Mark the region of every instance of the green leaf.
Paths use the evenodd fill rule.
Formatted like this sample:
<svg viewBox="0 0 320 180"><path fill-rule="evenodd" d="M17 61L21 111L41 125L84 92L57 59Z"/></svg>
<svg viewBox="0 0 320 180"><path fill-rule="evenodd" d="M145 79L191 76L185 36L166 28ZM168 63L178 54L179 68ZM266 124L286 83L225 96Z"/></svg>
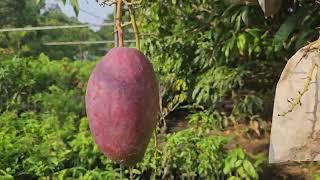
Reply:
<svg viewBox="0 0 320 180"><path fill-rule="evenodd" d="M237 169L237 173L241 176L239 177L246 178L247 176L247 175L243 167L241 167Z"/></svg>
<svg viewBox="0 0 320 180"><path fill-rule="evenodd" d="M238 156L240 159L244 159L246 156L246 155L242 149L237 149L237 151L236 151Z"/></svg>
<svg viewBox="0 0 320 180"><path fill-rule="evenodd" d="M258 175L255 169L251 163L252 162L247 161L249 160L244 160L243 165L243 167L250 176L250 177L257 178L258 178Z"/></svg>
<svg viewBox="0 0 320 180"><path fill-rule="evenodd" d="M320 174L316 174L314 177L314 180L320 180Z"/></svg>
<svg viewBox="0 0 320 180"><path fill-rule="evenodd" d="M77 17L79 13L79 5L78 0L70 0L70 2L76 14Z"/></svg>
<svg viewBox="0 0 320 180"><path fill-rule="evenodd" d="M241 178L234 176L232 176L227 179L229 180L241 180Z"/></svg>
<svg viewBox="0 0 320 180"><path fill-rule="evenodd" d="M301 18L302 17L304 16L305 12L305 10L304 9L300 9L295 13L292 14L294 15L289 16L285 22L284 22L276 33L273 42L273 46L275 47L276 51L280 49L287 40L292 32L294 31L297 25Z"/></svg>
<svg viewBox="0 0 320 180"><path fill-rule="evenodd" d="M223 173L225 174L227 174L231 173L231 164L230 163L226 163L224 168L223 169Z"/></svg>
<svg viewBox="0 0 320 180"><path fill-rule="evenodd" d="M250 19L249 14L249 7L245 7L245 8L241 15L242 17L243 22L247 25L249 25L249 17Z"/></svg>
<svg viewBox="0 0 320 180"><path fill-rule="evenodd" d="M236 167L240 167L243 162L243 160L240 160L236 161L236 162L234 166Z"/></svg>
<svg viewBox="0 0 320 180"><path fill-rule="evenodd" d="M316 30L312 29L307 29L300 34L302 35L299 35L298 39L295 45L295 49L299 49L303 47L305 45L312 35L316 34Z"/></svg>
<svg viewBox="0 0 320 180"><path fill-rule="evenodd" d="M132 169L131 173L132 172L134 174L140 175L141 173L142 172L137 169Z"/></svg>
<svg viewBox="0 0 320 180"><path fill-rule="evenodd" d="M240 55L244 55L247 41L247 38L245 34L243 33L242 35L241 33L238 37L237 46L239 50Z"/></svg>
<svg viewBox="0 0 320 180"><path fill-rule="evenodd" d="M236 157L232 157L229 163L232 165L234 165L236 163L237 159Z"/></svg>

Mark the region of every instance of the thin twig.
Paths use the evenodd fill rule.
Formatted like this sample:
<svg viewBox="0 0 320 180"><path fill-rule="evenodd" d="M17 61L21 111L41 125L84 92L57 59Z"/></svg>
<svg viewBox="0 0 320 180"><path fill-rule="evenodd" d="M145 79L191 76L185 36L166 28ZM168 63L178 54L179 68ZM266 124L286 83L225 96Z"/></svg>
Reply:
<svg viewBox="0 0 320 180"><path fill-rule="evenodd" d="M127 26L131 24L131 22L124 22L126 23L122 23L121 26L122 27L123 27Z"/></svg>
<svg viewBox="0 0 320 180"><path fill-rule="evenodd" d="M154 134L154 150L155 148L154 156L154 160L155 172L157 175L157 162L156 164L157 160L157 155L158 151L157 153L158 149L157 136L157 129L155 129Z"/></svg>
<svg viewBox="0 0 320 180"><path fill-rule="evenodd" d="M133 11L130 13L130 16L133 28L135 35L136 41L136 45L137 49L140 49L140 33L135 19L135 15L134 11L130 8L129 7L129 11Z"/></svg>
<svg viewBox="0 0 320 180"><path fill-rule="evenodd" d="M133 6L133 4L134 2L128 2L127 0L123 0L123 1L126 5L128 8L130 16L132 27L133 25L134 34L135 32L136 44L136 48L139 49L140 49L140 34L139 30L135 17L135 12ZM137 4L141 4L142 0L138 2L135 2Z"/></svg>
<svg viewBox="0 0 320 180"><path fill-rule="evenodd" d="M258 0L231 0L230 2L234 4L238 4L251 5L258 5L259 4Z"/></svg>
<svg viewBox="0 0 320 180"><path fill-rule="evenodd" d="M312 80L314 72L317 68L318 67L317 64L313 64L313 65L309 73L308 72L307 80L304 86L303 90L298 92L298 96L295 98L287 101L290 103L289 108L289 110L278 115L279 116L285 116L294 110L298 105L302 105L301 101L303 96L307 93L310 88L311 83L312 85Z"/></svg>
<svg viewBox="0 0 320 180"><path fill-rule="evenodd" d="M309 43L306 47L302 49L304 52L302 56L296 64L295 67L300 63L302 59L306 58L308 54L311 50L318 49L320 48L320 35L318 39L319 40L317 40L313 42L309 42Z"/></svg>
<svg viewBox="0 0 320 180"><path fill-rule="evenodd" d="M98 4L102 6L108 5L109 6L113 5L117 3L116 0L106 0L101 3ZM96 2L100 2L97 0L96 0Z"/></svg>

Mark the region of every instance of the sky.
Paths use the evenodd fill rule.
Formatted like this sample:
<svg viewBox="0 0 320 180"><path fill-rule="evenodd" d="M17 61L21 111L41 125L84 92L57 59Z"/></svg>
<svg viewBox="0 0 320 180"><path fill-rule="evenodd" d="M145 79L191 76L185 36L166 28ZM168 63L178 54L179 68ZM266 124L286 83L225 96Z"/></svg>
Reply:
<svg viewBox="0 0 320 180"><path fill-rule="evenodd" d="M79 21L83 23L95 24L100 25L103 23L106 18L108 14L112 13L114 8L109 6L102 7L95 1L97 0L79 0L80 11L78 17ZM68 1L66 5L63 4L61 0L46 0L47 5L48 4L56 4L58 3L60 7L65 14L70 17L75 17L75 14L73 9L71 5L69 4L69 0ZM97 27L93 27L91 28L96 30L99 28Z"/></svg>

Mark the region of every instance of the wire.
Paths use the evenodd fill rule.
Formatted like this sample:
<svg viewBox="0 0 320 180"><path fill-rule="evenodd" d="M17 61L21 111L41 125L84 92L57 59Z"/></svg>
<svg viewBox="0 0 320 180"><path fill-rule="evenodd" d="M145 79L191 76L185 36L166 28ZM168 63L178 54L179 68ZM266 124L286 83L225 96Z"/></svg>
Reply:
<svg viewBox="0 0 320 180"><path fill-rule="evenodd" d="M80 11L85 13L93 17L95 17L102 20L105 20L107 18L103 18L92 13L88 11L84 10L80 8L79 9Z"/></svg>
<svg viewBox="0 0 320 180"><path fill-rule="evenodd" d="M9 32L26 31L37 31L46 30L63 29L81 28L83 28L93 26L99 27L106 26L114 26L114 24L112 23L104 23L100 25L95 24L91 24L75 25L69 25L55 26L51 26L33 27L15 28L10 28L0 29L0 33L3 32Z"/></svg>
<svg viewBox="0 0 320 180"><path fill-rule="evenodd" d="M93 13L83 9L79 7L79 11L83 12L93 17L98 18L102 20L103 20L107 19L94 14ZM52 3L46 3L46 5L56 5L58 4Z"/></svg>
<svg viewBox="0 0 320 180"><path fill-rule="evenodd" d="M44 45L48 46L52 46L69 45L79 45L96 44L112 44L115 42L113 41L72 41L68 42L50 42L44 43ZM125 42L128 43L132 43L136 41L134 40L126 40Z"/></svg>

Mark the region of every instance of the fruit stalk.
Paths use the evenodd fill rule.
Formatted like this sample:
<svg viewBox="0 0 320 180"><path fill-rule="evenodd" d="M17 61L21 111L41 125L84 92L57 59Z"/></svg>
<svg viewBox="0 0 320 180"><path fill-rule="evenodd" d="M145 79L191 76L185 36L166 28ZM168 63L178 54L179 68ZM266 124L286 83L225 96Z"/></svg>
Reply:
<svg viewBox="0 0 320 180"><path fill-rule="evenodd" d="M117 0L117 9L116 24L117 31L118 37L118 47L123 47L123 33L121 25L122 9L122 0Z"/></svg>

